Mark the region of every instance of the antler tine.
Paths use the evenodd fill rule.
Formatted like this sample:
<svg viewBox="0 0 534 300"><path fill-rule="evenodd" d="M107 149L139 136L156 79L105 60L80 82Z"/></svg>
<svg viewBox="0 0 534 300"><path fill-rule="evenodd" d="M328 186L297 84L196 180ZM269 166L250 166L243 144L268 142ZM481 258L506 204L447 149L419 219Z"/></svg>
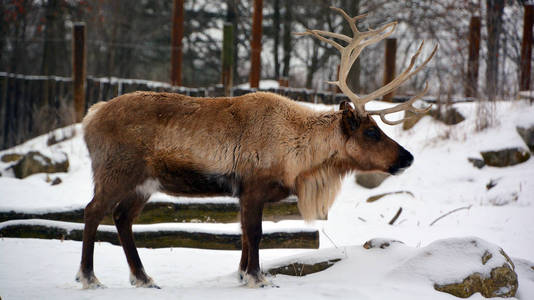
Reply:
<svg viewBox="0 0 534 300"><path fill-rule="evenodd" d="M395 121L390 121L385 118L385 115L396 112L399 112L404 110L413 112L414 113L426 113L431 109L432 105L422 109L417 108L413 106L414 102L419 99L427 93L428 89L428 82L425 83L425 88L420 92L407 101L403 103L387 109L379 110L371 110L366 112L370 115L379 115L382 121L386 124L391 125L395 125L399 124L410 118L405 118Z"/></svg>
<svg viewBox="0 0 534 300"><path fill-rule="evenodd" d="M368 13L362 14L354 17L350 17L343 9L337 7L331 6L330 8L340 13L345 19L349 24L353 33L357 33L359 32L356 26L356 21L364 18L368 16Z"/></svg>
<svg viewBox="0 0 534 300"><path fill-rule="evenodd" d="M311 35L312 35L321 40L329 44L330 44L340 51L342 51L344 47L343 47L338 43L330 39L324 37L320 35L318 30L314 30L306 29L306 32L298 32L293 34L300 36Z"/></svg>
<svg viewBox="0 0 534 300"><path fill-rule="evenodd" d="M411 58L409 66L400 74L394 79L390 82L384 86L360 99L360 101L364 104L388 93L399 87L403 83L407 80L413 75L421 70L433 57L437 51L438 45L435 46L432 52L423 63L416 68L412 70L415 64L416 59L417 59L421 52L424 44L423 40L416 53Z"/></svg>
<svg viewBox="0 0 534 300"><path fill-rule="evenodd" d="M349 71L363 49L367 46L378 42L390 36L396 30L397 22L391 22L377 29L371 29L367 31L361 32L357 29L356 21L366 17L367 13L353 17L349 16L343 9L335 7L331 7L331 9L340 13L349 24L353 33L353 37L349 37L345 35L321 30L307 30L302 33L297 33L297 35L311 35L335 47L341 53L340 62L340 67L337 81L330 81L327 83L337 85L342 92L353 102L357 111L362 115L366 115L370 114L379 115L383 122L390 125L397 125L405 120L390 121L385 118L385 115L403 110L407 110L416 113L420 113L427 112L430 107L423 109L419 109L412 106L415 100L419 99L428 91L428 83L424 90L413 97L407 102L385 110L369 111L365 111L365 104L396 89L403 83L420 70L434 57L438 47L436 44L431 54L418 67L414 68L415 63L421 52L425 42L423 41L416 52L411 58L409 66L393 80L384 86L364 97L357 96L348 86L346 81ZM341 40L347 43L344 47L337 42L333 39Z"/></svg>

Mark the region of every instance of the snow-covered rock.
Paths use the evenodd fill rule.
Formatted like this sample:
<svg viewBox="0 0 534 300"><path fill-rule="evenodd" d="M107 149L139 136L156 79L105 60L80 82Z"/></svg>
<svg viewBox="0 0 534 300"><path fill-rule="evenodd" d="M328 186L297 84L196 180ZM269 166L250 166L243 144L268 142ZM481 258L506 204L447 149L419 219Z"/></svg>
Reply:
<svg viewBox="0 0 534 300"><path fill-rule="evenodd" d="M533 125L529 127L522 127L520 126L516 127L516 129L518 133L524 141L527 146L528 146L531 152L534 152L534 125Z"/></svg>
<svg viewBox="0 0 534 300"><path fill-rule="evenodd" d="M67 155L64 153L58 154L62 157L56 157L54 160L44 155L37 151L30 151L25 155L13 166L13 170L16 177L21 179L29 176L33 174L42 173L48 173L67 172L69 167L69 161Z"/></svg>
<svg viewBox="0 0 534 300"><path fill-rule="evenodd" d="M515 147L513 148L508 148L499 150L491 151L486 151L480 152L483 158L486 165L490 166L499 167L506 167L511 166L522 163L526 161L530 158L530 153L525 149Z"/></svg>

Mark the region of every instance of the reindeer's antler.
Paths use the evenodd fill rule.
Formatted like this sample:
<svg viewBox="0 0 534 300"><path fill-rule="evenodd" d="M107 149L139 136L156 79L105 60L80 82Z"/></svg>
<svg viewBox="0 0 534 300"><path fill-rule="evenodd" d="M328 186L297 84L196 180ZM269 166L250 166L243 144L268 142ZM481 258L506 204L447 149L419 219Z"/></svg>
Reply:
<svg viewBox="0 0 534 300"><path fill-rule="evenodd" d="M419 99L428 91L428 85L427 83L425 89L406 102L388 109L367 111L365 109L365 103L389 93L397 88L414 74L420 71L432 58L437 50L437 44L429 56L421 65L414 69L414 65L417 58L420 54L424 44L424 40L417 51L412 57L409 66L405 70L389 83L375 91L363 97L358 96L347 86L346 79L351 68L365 46L379 42L392 34L396 28L397 24L396 22L389 23L377 29L372 29L361 33L356 26L357 21L367 16L367 14L350 17L346 12L339 8L331 7L331 9L339 12L349 24L353 34L352 38L345 35L321 30L312 30L308 29L302 33L297 33L297 35L311 35L333 46L341 52L341 59L338 80L329 82L328 83L337 85L340 89L354 104L358 112L363 115L379 115L383 122L390 125L397 125L405 120L393 121L388 121L385 117L386 114L407 110L417 113L426 113L430 108L430 106L424 109L419 109L412 106L415 100ZM333 39L342 40L348 44L344 47Z"/></svg>

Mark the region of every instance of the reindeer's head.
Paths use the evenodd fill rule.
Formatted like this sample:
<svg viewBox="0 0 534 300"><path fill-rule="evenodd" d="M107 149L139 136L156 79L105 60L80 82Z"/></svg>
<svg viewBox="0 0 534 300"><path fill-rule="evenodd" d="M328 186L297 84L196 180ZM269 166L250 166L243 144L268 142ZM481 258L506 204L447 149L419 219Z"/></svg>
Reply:
<svg viewBox="0 0 534 300"><path fill-rule="evenodd" d="M380 171L392 174L398 174L411 165L413 161L413 156L406 150L396 142L390 138L381 130L370 115L360 115L357 111L353 109L349 102L345 101L339 106L342 112L341 127L346 137L345 148L346 154L350 159L355 169L362 171Z"/></svg>
<svg viewBox="0 0 534 300"><path fill-rule="evenodd" d="M341 55L338 81L327 82L336 85L354 104L354 109L346 102L342 103L340 108L342 112L342 128L347 138L345 148L347 155L351 158L356 169L366 171L381 171L395 174L410 166L413 161L413 156L400 145L385 135L379 128L371 116L378 115L385 124L396 125L402 123L405 119L394 121L386 120L385 115L406 110L416 113L425 113L431 108L419 109L412 106L415 101L423 96L429 88L427 83L425 89L404 103L382 110L366 110L364 105L368 102L391 92L408 79L423 68L431 59L437 51L437 45L433 50L431 54L421 65L414 69L415 62L425 44L422 42L417 52L412 56L409 66L405 70L389 83L364 97L357 96L347 85L347 77L353 64L366 46L376 43L391 35L396 28L397 22L389 23L377 29L361 32L356 28L356 21L367 16L366 14L350 17L342 9L331 7L342 15L348 22L353 33L353 38L341 34L319 30L308 30L298 35L311 35L333 46L340 51ZM333 39L340 40L346 42L344 47Z"/></svg>

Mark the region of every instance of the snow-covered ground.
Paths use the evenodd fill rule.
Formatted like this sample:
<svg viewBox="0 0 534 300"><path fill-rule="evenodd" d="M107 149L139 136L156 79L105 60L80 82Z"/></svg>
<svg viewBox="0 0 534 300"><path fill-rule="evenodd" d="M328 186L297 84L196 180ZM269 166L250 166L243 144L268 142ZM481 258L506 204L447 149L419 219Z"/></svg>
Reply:
<svg viewBox="0 0 534 300"><path fill-rule="evenodd" d="M415 163L402 175L388 178L379 188L369 190L356 185L353 176L346 177L341 191L329 214L328 221L319 221L308 225L300 221L293 221L295 226L317 228L320 232L320 250L285 249L261 250L260 257L264 269L294 257L342 256L343 260L325 271L304 277L277 276L271 280L281 288L252 290L244 287L235 279L240 251L219 251L178 248L156 249L139 249L147 272L163 288L159 290L133 289L128 282L128 268L121 247L99 242L95 248L95 273L108 288L103 290L84 290L73 280L80 260L81 243L69 241L0 238L0 295L1 299L24 298L101 298L132 299L152 297L165 298L212 298L227 299L260 297L264 298L321 299L329 298L342 299L455 299L450 295L434 291L428 272L438 277L449 262L447 257L440 264L410 265L410 271L399 271L402 264L436 240L448 238L478 237L501 247L514 260L519 277L518 299L534 299L534 275L525 268L517 270L524 260L534 262L534 158L515 166L504 168L485 167L479 170L467 161L467 157L480 158L480 151L517 147L527 148L516 132L515 126L534 126L534 107L524 101L498 103L496 118L499 124L482 132L475 132L476 103L463 103L454 105L468 120L454 126L447 126L426 116L411 130L403 131L400 126L380 125L383 130L415 155ZM92 187L89 158L81 137L80 125L56 131L58 136L75 130L76 137L46 148L46 136L37 138L0 154L38 150L45 155L56 157L61 150L69 155L70 172L61 174L37 174L21 180L13 178L11 171L4 170L11 164L0 162L0 211L36 212L66 210L83 207L92 197ZM360 246L366 241L379 236L404 241L405 246L395 246L382 251L366 250ZM397 191L411 192L393 194L371 203L364 201L370 196ZM471 206L449 215L431 225L437 218L454 209ZM388 223L400 207L403 211L393 226ZM45 180L60 177L63 183L53 186ZM170 200L163 195L155 195L150 201ZM236 201L231 198L217 198L202 201ZM492 180L498 184L489 191L485 186ZM314 105L318 109L333 109L329 106ZM177 198L171 201L197 201ZM373 103L377 108L388 104ZM481 299L480 293L470 299Z"/></svg>

